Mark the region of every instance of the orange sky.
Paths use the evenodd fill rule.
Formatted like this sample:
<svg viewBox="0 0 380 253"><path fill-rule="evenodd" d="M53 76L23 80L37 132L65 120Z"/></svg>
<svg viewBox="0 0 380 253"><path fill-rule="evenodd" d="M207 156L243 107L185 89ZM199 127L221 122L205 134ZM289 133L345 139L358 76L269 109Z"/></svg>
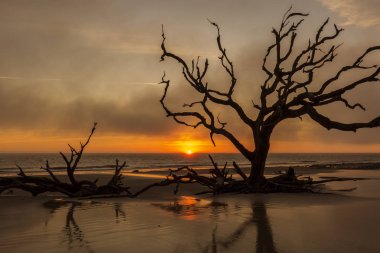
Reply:
<svg viewBox="0 0 380 253"><path fill-rule="evenodd" d="M202 138L198 138L201 136L195 136L186 131L181 135L165 137L124 136L99 136L96 132L87 150L91 152L122 153L124 152L131 153L186 153L189 149L194 153L233 153L237 151L230 143L221 137L215 138L217 146L213 146L207 135ZM84 139L80 137L67 137L45 136L19 133L15 132L7 137L3 136L0 141L0 152L57 152L67 150L67 143L78 145L80 141ZM360 152L375 153L380 151L380 144L362 144L364 145L341 143L323 143L312 141L276 141L274 137L271 146L271 152L282 152L286 153L299 152L318 152L316 153L337 152L347 153L354 152Z"/></svg>

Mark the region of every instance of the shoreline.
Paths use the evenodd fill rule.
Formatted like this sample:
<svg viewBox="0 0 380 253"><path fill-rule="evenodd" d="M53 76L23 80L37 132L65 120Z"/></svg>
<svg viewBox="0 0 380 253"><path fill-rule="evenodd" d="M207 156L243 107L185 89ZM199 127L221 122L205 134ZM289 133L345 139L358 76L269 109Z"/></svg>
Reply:
<svg viewBox="0 0 380 253"><path fill-rule="evenodd" d="M314 178L337 176L337 177L366 178L370 181L376 181L380 180L380 169L362 169L358 170L352 169L314 169L305 168L303 169L296 169L297 175ZM144 187L153 183L159 182L166 178L167 173L163 172L157 173L147 173L123 172L123 183L130 188L132 192L136 192ZM88 172L79 171L75 173L77 180L86 180L93 181L97 180L97 184L100 185L105 184L113 175L113 171L109 170L110 171L86 171ZM140 197L145 198L158 198L163 197L165 198L173 196L175 185L169 185L171 186L155 187L145 193ZM181 184L180 189L180 194L190 195L207 190L207 187L195 183L193 184ZM329 183L326 185L332 189L346 189L353 188L363 183L359 181L353 181L351 182L337 182ZM66 171L59 173L55 173L58 179L64 182L68 182ZM30 195L30 193L15 189L11 195L18 195L25 196ZM31 173L28 175L49 177L48 173L43 171L37 174ZM43 196L49 195L56 196L64 196L58 193L47 193L40 195ZM267 178L275 175L275 174L266 173ZM233 177L239 178L238 174L233 174ZM9 194L3 193L0 198ZM379 191L379 198L380 196L380 189ZM89 197L85 199L92 199ZM18 176L13 174L12 176ZM122 195L120 198L124 198Z"/></svg>
<svg viewBox="0 0 380 253"><path fill-rule="evenodd" d="M265 175L269 176L288 169L290 167L294 168L297 174L310 175L310 174L321 173L335 172L339 170L380 170L380 162L357 162L353 163L340 163L318 164L306 165L308 166L292 165L267 166ZM140 168L142 169L127 167L121 172L125 175L131 175L136 174L145 175L167 175L170 169L177 169L177 167L169 167L151 168ZM108 165L98 165L94 166L78 167L75 173L78 175L87 174L85 175L98 174L111 174L114 170L114 166ZM0 169L0 177L7 177L16 176L18 172L17 168L13 168L9 172L7 168ZM41 176L46 175L46 172L40 169L24 169L27 174ZM211 166L188 166L203 174L208 173L208 170L212 167ZM55 174L60 175L66 174L66 167L52 167L51 169ZM245 173L249 173L250 168L242 166L241 168ZM234 171L230 168L231 171Z"/></svg>

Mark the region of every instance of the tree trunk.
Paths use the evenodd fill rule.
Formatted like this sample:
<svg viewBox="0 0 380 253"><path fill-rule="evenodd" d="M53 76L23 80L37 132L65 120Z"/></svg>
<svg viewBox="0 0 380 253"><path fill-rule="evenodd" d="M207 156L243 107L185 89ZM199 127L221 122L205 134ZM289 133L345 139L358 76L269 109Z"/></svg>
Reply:
<svg viewBox="0 0 380 253"><path fill-rule="evenodd" d="M258 138L260 139L255 141L256 145L255 152L254 150L254 155L251 160L251 169L249 177L249 182L252 184L259 184L265 181L264 172L270 145L269 138L270 140L270 135L265 135L267 136L261 136Z"/></svg>
<svg viewBox="0 0 380 253"><path fill-rule="evenodd" d="M78 187L78 184L76 180L74 175L74 171L70 169L67 171L67 173L68 177L71 183L74 187Z"/></svg>

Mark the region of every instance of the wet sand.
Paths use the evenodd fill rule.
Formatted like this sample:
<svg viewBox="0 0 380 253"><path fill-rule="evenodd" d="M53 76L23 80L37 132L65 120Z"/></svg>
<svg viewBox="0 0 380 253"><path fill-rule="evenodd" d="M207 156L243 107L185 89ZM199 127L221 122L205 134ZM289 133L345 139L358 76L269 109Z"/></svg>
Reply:
<svg viewBox="0 0 380 253"><path fill-rule="evenodd" d="M380 252L380 180L380 171L355 170L337 171L318 175L368 177L375 179L355 182L340 182L327 185L331 189L358 187L356 191L336 194L252 194L244 195L230 194L216 197L190 195L202 189L195 185L182 186L177 196L172 193L174 186L154 188L137 199L122 198L85 200L61 199L57 196L30 197L17 195L0 197L0 252L229 252L343 252ZM134 190L156 180L155 176L145 177L139 176L127 176L126 181ZM106 174L100 175L80 175L93 178L98 177L105 181Z"/></svg>

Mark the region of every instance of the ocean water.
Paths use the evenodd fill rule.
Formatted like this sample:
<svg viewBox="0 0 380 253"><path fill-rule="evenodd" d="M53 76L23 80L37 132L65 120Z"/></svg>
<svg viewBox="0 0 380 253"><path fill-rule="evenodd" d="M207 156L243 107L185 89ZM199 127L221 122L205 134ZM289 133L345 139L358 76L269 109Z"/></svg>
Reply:
<svg viewBox="0 0 380 253"><path fill-rule="evenodd" d="M108 153L99 154L93 153L83 155L79 169L84 170L106 170L113 169L115 163L115 159L119 159L120 162L126 161L128 166L126 170L152 171L172 169L184 166L190 166L196 169L210 166L211 164L208 154L194 154L190 155L182 154L126 154L120 153L116 154ZM364 153L324 153L326 154L318 153L277 153L270 154L267 163L267 167L288 166L311 166L316 165L328 167L329 165L344 164L375 164L380 163L380 153L372 153L368 154ZM66 166L59 154L45 153L8 153L0 153L0 174L5 173L17 172L16 164L20 166L28 172L39 172L42 165L44 165L46 160L49 160L50 166L58 170ZM222 154L218 153L212 155L216 162L222 166L226 161L230 167L233 161L237 162L242 168L250 166L247 160L239 154Z"/></svg>

